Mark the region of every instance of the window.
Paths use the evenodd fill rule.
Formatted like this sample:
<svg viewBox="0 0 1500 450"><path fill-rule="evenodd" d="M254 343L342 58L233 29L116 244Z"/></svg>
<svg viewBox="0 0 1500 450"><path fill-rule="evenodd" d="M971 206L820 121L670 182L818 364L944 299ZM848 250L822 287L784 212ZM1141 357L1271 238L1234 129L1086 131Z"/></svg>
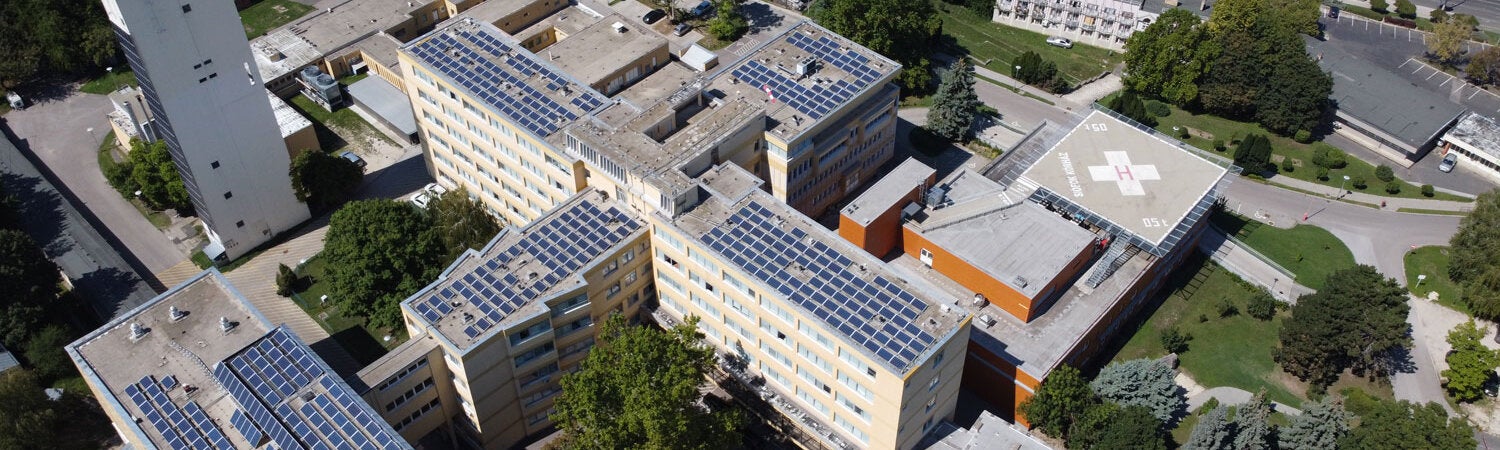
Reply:
<svg viewBox="0 0 1500 450"><path fill-rule="evenodd" d="M765 309L788 324L792 324L795 323L793 317L789 312L775 304L775 302L769 299L761 299L760 305Z"/></svg>
<svg viewBox="0 0 1500 450"><path fill-rule="evenodd" d="M510 333L509 340L511 346L515 346L531 338L542 334L551 329L551 323L545 321L533 325L523 330L514 333Z"/></svg>
<svg viewBox="0 0 1500 450"><path fill-rule="evenodd" d="M930 382L928 387L928 391L930 392L935 389L935 387L939 384L940 378L941 377L935 376L934 376L932 380Z"/></svg>
<svg viewBox="0 0 1500 450"><path fill-rule="evenodd" d="M799 387L797 389L797 396L804 402L811 406L816 410L821 413L823 417L827 417L831 412L828 407L816 398L812 396L810 392L809 392Z"/></svg>
<svg viewBox="0 0 1500 450"><path fill-rule="evenodd" d="M760 349L768 354L771 358L780 362L784 365L789 368L793 367L793 364L791 360L783 354L778 351L773 347L768 345L766 341L762 341L759 345ZM798 373L801 373L800 368Z"/></svg>
<svg viewBox="0 0 1500 450"><path fill-rule="evenodd" d="M835 420L838 425L862 443L868 444L869 440L868 434L856 427L856 425L844 419L844 415L838 415Z"/></svg>
<svg viewBox="0 0 1500 450"><path fill-rule="evenodd" d="M189 4L184 4L180 7L183 13L187 13L191 12L191 5Z"/></svg>
<svg viewBox="0 0 1500 450"><path fill-rule="evenodd" d="M679 251L685 250L684 249L683 243L670 233L658 229L653 235L673 248Z"/></svg>
<svg viewBox="0 0 1500 450"><path fill-rule="evenodd" d="M232 191L228 191L223 194L224 199L231 199L233 196Z"/></svg>
<svg viewBox="0 0 1500 450"><path fill-rule="evenodd" d="M683 288L678 281L669 276L658 277L658 280L673 290L679 293L685 293Z"/></svg>
<svg viewBox="0 0 1500 450"><path fill-rule="evenodd" d="M849 376L849 373L844 371L840 371L838 375L839 382L849 389L867 400L873 400L873 392Z"/></svg>
<svg viewBox="0 0 1500 450"><path fill-rule="evenodd" d="M835 396L839 404L843 406L846 409L858 416L867 423L870 421L870 414L861 407L853 402L846 396L841 393L837 393Z"/></svg>
<svg viewBox="0 0 1500 450"><path fill-rule="evenodd" d="M812 363L827 373L833 373L833 369L830 363L814 353L811 348L803 344L799 343L797 345L798 352L803 358Z"/></svg>
<svg viewBox="0 0 1500 450"><path fill-rule="evenodd" d="M724 299L725 304L747 318L754 318L754 317L748 308L731 297L725 296Z"/></svg>
<svg viewBox="0 0 1500 450"><path fill-rule="evenodd" d="M831 387L817 378L816 374L808 370L804 367L798 367L797 370L798 375L805 381L810 384L827 393L832 393Z"/></svg>
<svg viewBox="0 0 1500 450"><path fill-rule="evenodd" d="M761 371L765 374L768 379L774 380L783 387L791 388L793 386L790 380L775 370L773 366L762 363L761 365Z"/></svg>
<svg viewBox="0 0 1500 450"><path fill-rule="evenodd" d="M931 411L935 406L937 398L934 395L925 406L925 411L923 412L931 412Z"/></svg>
<svg viewBox="0 0 1500 450"><path fill-rule="evenodd" d="M760 319L760 325L761 329L771 336L785 343L786 343L787 335L778 329L768 321L764 319Z"/></svg>
<svg viewBox="0 0 1500 450"><path fill-rule="evenodd" d="M691 301L701 309L709 316L722 321L723 317L722 313L716 308L709 304L701 297L694 293L691 296Z"/></svg>
<svg viewBox="0 0 1500 450"><path fill-rule="evenodd" d="M609 261L605 266L603 270L602 275L608 275L614 272L618 268L618 264L614 261Z"/></svg>
<svg viewBox="0 0 1500 450"><path fill-rule="evenodd" d="M840 359L856 369L864 371L871 377L874 378L875 374L874 368L866 364L862 361L852 352L840 349L839 354Z"/></svg>
<svg viewBox="0 0 1500 450"><path fill-rule="evenodd" d="M743 327L739 324L730 319L726 319L725 322L726 327L731 330L745 338L753 340L754 336L750 332L749 330Z"/></svg>
<svg viewBox="0 0 1500 450"><path fill-rule="evenodd" d="M821 345L827 350L834 351L834 347L831 341L813 328L811 324L807 322L803 322L799 324L799 331L806 336L812 339Z"/></svg>
<svg viewBox="0 0 1500 450"><path fill-rule="evenodd" d="M433 379L429 377L422 382L416 385L402 394L398 396L392 401L387 403L385 406L387 412L393 411L417 395L425 391L433 386Z"/></svg>
<svg viewBox="0 0 1500 450"><path fill-rule="evenodd" d="M624 285L629 285L633 283L637 280L637 272L631 271L625 275L622 279L621 284Z"/></svg>
<svg viewBox="0 0 1500 450"><path fill-rule="evenodd" d="M385 381L377 385L376 389L380 391L384 391L403 380L412 373L428 364L428 360L425 357L406 367L400 372L392 376Z"/></svg>
<svg viewBox="0 0 1500 450"><path fill-rule="evenodd" d="M617 283L610 286L607 293L607 297L612 298L617 295L621 292L621 287L619 283Z"/></svg>
<svg viewBox="0 0 1500 450"><path fill-rule="evenodd" d="M220 162L218 161L215 161L211 162L211 167L212 169L216 169L220 167Z"/></svg>
<svg viewBox="0 0 1500 450"><path fill-rule="evenodd" d="M933 254L928 250L923 247L920 251L920 260L925 264L930 267L933 265Z"/></svg>

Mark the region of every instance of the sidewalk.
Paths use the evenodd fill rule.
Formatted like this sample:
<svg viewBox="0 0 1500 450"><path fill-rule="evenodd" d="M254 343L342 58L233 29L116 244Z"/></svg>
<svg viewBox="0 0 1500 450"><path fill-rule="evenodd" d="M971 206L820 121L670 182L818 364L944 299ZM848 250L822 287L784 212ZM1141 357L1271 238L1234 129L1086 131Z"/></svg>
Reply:
<svg viewBox="0 0 1500 450"><path fill-rule="evenodd" d="M1187 398L1187 408L1189 413L1193 413L1211 398L1218 399L1220 406L1231 406L1244 404L1250 402L1255 394L1242 389L1233 387L1220 387L1206 388L1198 383L1185 373L1179 371L1174 379L1178 385L1184 388ZM1301 415L1301 410L1295 407L1272 401L1272 410L1288 415Z"/></svg>
<svg viewBox="0 0 1500 450"><path fill-rule="evenodd" d="M979 76L1001 82L1003 87L1014 90L1018 85L1021 91L1030 95L1046 99L1057 104L1059 108L1073 107L1074 109L1088 106L1084 104L1079 104L1060 96L1021 82L1009 76L994 71L974 63L975 74ZM950 65L954 59L953 56L941 53L937 53L932 56L933 60L940 62L945 66Z"/></svg>
<svg viewBox="0 0 1500 450"><path fill-rule="evenodd" d="M1278 300L1294 305L1296 300L1303 295L1314 293L1315 290L1296 283L1294 275L1260 256L1251 249L1243 247L1229 238L1217 228L1210 225L1198 243L1199 249L1217 263L1237 276L1246 281L1266 289Z"/></svg>
<svg viewBox="0 0 1500 450"><path fill-rule="evenodd" d="M1315 183L1282 176L1274 176L1265 181L1269 184L1298 190L1328 198L1334 198L1346 201L1362 203L1366 206L1387 211L1397 211L1403 208L1441 211L1464 212L1472 211L1474 204L1470 202L1424 199L1398 198L1380 196L1359 192L1348 193L1340 197L1337 187L1331 187ZM1377 188L1372 183L1370 188ZM1256 182L1252 180L1243 180L1249 182Z"/></svg>

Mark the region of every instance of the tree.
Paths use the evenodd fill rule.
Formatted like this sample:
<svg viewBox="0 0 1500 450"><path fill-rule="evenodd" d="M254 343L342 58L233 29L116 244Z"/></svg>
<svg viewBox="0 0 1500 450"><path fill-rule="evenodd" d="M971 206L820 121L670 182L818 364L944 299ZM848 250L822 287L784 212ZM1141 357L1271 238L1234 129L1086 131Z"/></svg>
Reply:
<svg viewBox="0 0 1500 450"><path fill-rule="evenodd" d="M1055 64L1042 58L1039 54L1033 51L1025 51L1011 62L1015 70L1014 76L1018 80L1027 84L1044 87L1048 83L1059 76Z"/></svg>
<svg viewBox="0 0 1500 450"><path fill-rule="evenodd" d="M1280 59L1271 69L1264 88L1256 98L1255 104L1257 121L1270 130L1282 135L1290 135L1299 130L1310 130L1318 128L1323 122L1333 87L1332 78L1299 46L1296 53Z"/></svg>
<svg viewBox="0 0 1500 450"><path fill-rule="evenodd" d="M1079 414L1067 430L1066 443L1069 447L1083 449L1100 448L1098 444L1102 434L1110 425L1120 411L1120 407L1116 403L1095 401Z"/></svg>
<svg viewBox="0 0 1500 450"><path fill-rule="evenodd" d="M898 79L907 92L925 92L931 87L930 58L932 42L940 33L942 23L932 2L925 0L818 0L808 8L807 15L819 24L903 65L903 70Z"/></svg>
<svg viewBox="0 0 1500 450"><path fill-rule="evenodd" d="M1337 444L1348 433L1350 415L1344 409L1342 404L1336 397L1328 396L1320 400L1302 403L1302 414L1289 417L1289 424L1281 429L1279 435L1279 445L1282 450L1320 450L1336 448Z"/></svg>
<svg viewBox="0 0 1500 450"><path fill-rule="evenodd" d="M364 169L348 159L317 150L303 150L291 162L289 172L294 193L297 199L316 209L337 205L348 198L357 190L363 179Z"/></svg>
<svg viewBox="0 0 1500 450"><path fill-rule="evenodd" d="M1379 13L1388 13L1389 3L1385 0L1371 0L1369 1L1371 9Z"/></svg>
<svg viewBox="0 0 1500 450"><path fill-rule="evenodd" d="M58 325L48 325L36 333L26 342L23 353L28 363L42 380L57 380L77 373L72 361L62 348L74 340L68 329Z"/></svg>
<svg viewBox="0 0 1500 450"><path fill-rule="evenodd" d="M1383 182L1392 182L1395 178L1394 172L1392 168L1384 164L1379 164L1374 171L1376 178Z"/></svg>
<svg viewBox="0 0 1500 450"><path fill-rule="evenodd" d="M401 324L398 303L436 278L442 267L444 251L441 241L423 211L408 203L385 199L350 202L332 215L325 238L325 248L322 254L327 260L327 276L333 292L333 300L350 313L367 317L373 327L393 327Z"/></svg>
<svg viewBox="0 0 1500 450"><path fill-rule="evenodd" d="M1166 437L1162 430L1163 424L1148 408L1140 406L1123 406L1113 414L1108 422L1099 432L1095 445L1091 448L1104 449L1167 450Z"/></svg>
<svg viewBox="0 0 1500 450"><path fill-rule="evenodd" d="M1228 411L1226 407L1220 406L1201 416L1198 423L1192 429L1188 442L1181 446L1182 450L1226 450L1231 449L1231 439L1234 431L1231 424L1227 418Z"/></svg>
<svg viewBox="0 0 1500 450"><path fill-rule="evenodd" d="M1463 293L1462 297L1476 317L1488 320L1500 319L1500 191L1491 191L1478 196L1470 213L1461 220L1458 231L1450 240L1450 262L1448 273L1450 279L1461 286Z"/></svg>
<svg viewBox="0 0 1500 450"><path fill-rule="evenodd" d="M1485 347L1481 342L1485 334L1471 319L1466 323L1457 326L1447 335L1447 341L1453 348L1445 357L1450 368L1442 372L1448 392L1460 401L1472 401L1482 398L1484 385L1495 376L1495 369L1500 366L1500 352Z"/></svg>
<svg viewBox="0 0 1500 450"><path fill-rule="evenodd" d="M138 140L131 140L132 149L129 155L132 170L131 177L132 182L140 192L139 198L149 207L159 210L174 209L185 214L192 211L192 204L177 167L173 161L165 141L161 140L150 143Z"/></svg>
<svg viewBox="0 0 1500 450"><path fill-rule="evenodd" d="M748 22L744 16L738 9L736 0L718 0L715 4L716 14L708 23L707 29L708 33L718 40L727 42L739 39L749 28Z"/></svg>
<svg viewBox="0 0 1500 450"><path fill-rule="evenodd" d="M1494 84L1500 81L1500 47L1490 46L1486 46L1485 48L1474 55L1470 60L1465 69L1466 74L1477 83L1482 84Z"/></svg>
<svg viewBox="0 0 1500 450"><path fill-rule="evenodd" d="M1315 165L1330 169L1336 169L1344 167L1347 163L1347 156L1342 150L1332 146L1320 143L1314 146L1312 160Z"/></svg>
<svg viewBox="0 0 1500 450"><path fill-rule="evenodd" d="M1272 147L1268 138L1258 134L1249 134L1243 139L1233 155L1234 163L1245 169L1249 173L1257 173L1268 170L1271 166Z"/></svg>
<svg viewBox="0 0 1500 450"><path fill-rule="evenodd" d="M1344 369L1352 369L1356 375L1383 376L1388 372L1387 360L1391 351L1411 345L1406 319L1409 307L1406 303L1406 291L1392 280L1384 277L1368 264L1329 273L1324 288L1315 293L1301 297L1291 310L1280 331L1280 348L1275 351L1274 358L1289 373L1316 386L1326 386L1332 383Z"/></svg>
<svg viewBox="0 0 1500 450"><path fill-rule="evenodd" d="M1258 289L1254 295L1248 300L1246 309L1248 314L1255 318L1263 321L1272 319L1275 314L1278 301L1267 291L1263 289Z"/></svg>
<svg viewBox="0 0 1500 450"><path fill-rule="evenodd" d="M1263 389L1253 397L1251 401L1238 407L1236 412L1234 421L1236 430L1233 440L1233 448L1244 450L1268 450L1274 448L1274 430L1270 422L1271 414L1271 404L1265 397Z"/></svg>
<svg viewBox="0 0 1500 450"><path fill-rule="evenodd" d="M1414 19L1417 17L1416 10L1416 6L1409 0L1396 0L1395 4L1397 14L1401 17L1409 19Z"/></svg>
<svg viewBox="0 0 1500 450"><path fill-rule="evenodd" d="M17 230L0 230L0 286L4 287L5 295L0 295L0 343L12 348L19 348L30 336L41 328L47 307L52 304L59 292L60 275L57 268L29 236Z"/></svg>
<svg viewBox="0 0 1500 450"><path fill-rule="evenodd" d="M292 269L284 264L278 264L278 273L275 279L276 289L276 294L280 296L289 297L294 293L298 277Z"/></svg>
<svg viewBox="0 0 1500 450"><path fill-rule="evenodd" d="M112 29L105 15L102 3L65 0L8 0L0 3L0 89L12 87L42 76L81 72L95 70L112 61L118 53Z"/></svg>
<svg viewBox="0 0 1500 450"><path fill-rule="evenodd" d="M1093 391L1077 369L1066 365L1061 365L1046 376L1032 397L1022 402L1017 408L1031 428L1039 428L1048 435L1067 439L1071 427L1092 407L1098 403Z"/></svg>
<svg viewBox="0 0 1500 450"><path fill-rule="evenodd" d="M958 58L952 69L943 74L942 80L933 98L933 103L928 112L926 128L930 131L951 141L963 141L969 138L977 108L981 104L974 89L974 68L966 58Z"/></svg>
<svg viewBox="0 0 1500 450"><path fill-rule="evenodd" d="M1134 92L1126 91L1112 100L1106 106L1110 109L1133 120L1148 126L1156 126L1156 119L1147 111L1144 102Z"/></svg>
<svg viewBox="0 0 1500 450"><path fill-rule="evenodd" d="M1126 87L1137 92L1160 98L1179 106L1189 105L1198 98L1198 81L1210 68L1210 64L1219 53L1220 49L1217 43L1208 38L1208 32L1196 15L1186 9L1174 8L1168 10L1144 30L1132 34L1125 44L1126 52L1124 57L1128 73L1125 83Z"/></svg>
<svg viewBox="0 0 1500 450"><path fill-rule="evenodd" d="M6 191L5 186L0 183L0 229L18 229L21 225L21 217L18 198Z"/></svg>
<svg viewBox="0 0 1500 450"><path fill-rule="evenodd" d="M1186 403L1183 389L1175 383L1175 371L1163 361L1145 358L1113 363L1103 368L1090 384L1096 394L1104 400L1116 402L1123 406L1143 406L1158 420L1169 425L1175 424L1175 420L1179 413L1185 411Z"/></svg>
<svg viewBox="0 0 1500 450"><path fill-rule="evenodd" d="M1472 29L1468 25L1457 20L1452 20L1435 25L1432 38L1428 43L1428 50L1434 60L1441 64L1451 64L1462 55L1464 43L1471 37Z"/></svg>
<svg viewBox="0 0 1500 450"><path fill-rule="evenodd" d="M714 353L696 330L697 317L665 331L627 325L623 315L613 314L604 324L598 338L599 342L582 362L578 371L564 376L561 382L562 394L558 397L552 417L566 434L564 448L598 449L621 448L702 449L732 448L740 444L739 428L745 420L737 410L711 410L702 406L700 387L706 383L705 376L715 363Z"/></svg>
<svg viewBox="0 0 1500 450"><path fill-rule="evenodd" d="M1189 343L1192 339L1191 334L1182 333L1176 326L1172 326L1163 331L1160 336L1160 342L1164 350L1170 353L1181 353L1187 351L1189 347Z"/></svg>
<svg viewBox="0 0 1500 450"><path fill-rule="evenodd" d="M497 235L502 229L501 225L485 206L470 197L465 188L461 188L446 193L429 203L426 211L446 250L445 260L453 260L468 249L480 249Z"/></svg>
<svg viewBox="0 0 1500 450"><path fill-rule="evenodd" d="M1449 14L1441 8L1436 8L1431 10L1429 14L1429 20L1435 24L1440 24L1449 19Z"/></svg>
<svg viewBox="0 0 1500 450"><path fill-rule="evenodd" d="M650 6L654 9L660 9L666 12L671 22L674 23L679 22L681 13L676 6L676 0L647 0L649 6Z"/></svg>
<svg viewBox="0 0 1500 450"><path fill-rule="evenodd" d="M1407 401L1380 400L1373 406L1373 410L1360 416L1360 426L1351 430L1338 447L1368 450L1428 449L1433 450L1471 450L1477 446L1472 429L1463 418L1449 419L1445 410L1435 402L1417 405Z"/></svg>
<svg viewBox="0 0 1500 450"><path fill-rule="evenodd" d="M0 406L0 437L0 448L13 449L54 448L56 442L55 429L62 421L62 417L55 411L43 391L44 387L33 372L23 369L0 373Z"/></svg>

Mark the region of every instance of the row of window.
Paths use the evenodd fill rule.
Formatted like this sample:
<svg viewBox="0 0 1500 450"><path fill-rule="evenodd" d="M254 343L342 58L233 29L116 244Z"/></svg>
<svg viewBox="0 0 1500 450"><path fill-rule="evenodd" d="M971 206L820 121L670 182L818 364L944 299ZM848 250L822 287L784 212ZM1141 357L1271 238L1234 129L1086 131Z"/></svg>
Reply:
<svg viewBox="0 0 1500 450"><path fill-rule="evenodd" d="M390 402L388 402L385 406L387 412L393 411L397 408L403 405L408 401L430 388L434 385L432 377L428 377L422 382L414 386Z"/></svg>
<svg viewBox="0 0 1500 450"><path fill-rule="evenodd" d="M440 404L439 398L434 398L429 403L425 404L399 422L393 427L395 431L400 432L406 427L425 416L429 412L438 408Z"/></svg>
<svg viewBox="0 0 1500 450"><path fill-rule="evenodd" d="M379 384L376 389L379 391L384 391L397 384L419 369L427 366L428 362L428 358L424 357L406 367L396 374L390 377L385 381Z"/></svg>

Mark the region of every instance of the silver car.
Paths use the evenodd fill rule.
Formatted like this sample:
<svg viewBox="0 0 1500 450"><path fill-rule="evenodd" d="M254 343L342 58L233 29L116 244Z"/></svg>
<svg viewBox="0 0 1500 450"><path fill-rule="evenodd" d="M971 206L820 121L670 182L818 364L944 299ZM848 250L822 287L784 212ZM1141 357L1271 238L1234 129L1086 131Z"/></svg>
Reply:
<svg viewBox="0 0 1500 450"><path fill-rule="evenodd" d="M1457 157L1456 153L1449 153L1443 158L1438 167L1439 171L1447 173L1452 171L1456 165L1457 161Z"/></svg>
<svg viewBox="0 0 1500 450"><path fill-rule="evenodd" d="M1069 49L1073 47L1073 43L1070 39L1058 36L1053 36L1046 39L1046 43L1055 46Z"/></svg>

